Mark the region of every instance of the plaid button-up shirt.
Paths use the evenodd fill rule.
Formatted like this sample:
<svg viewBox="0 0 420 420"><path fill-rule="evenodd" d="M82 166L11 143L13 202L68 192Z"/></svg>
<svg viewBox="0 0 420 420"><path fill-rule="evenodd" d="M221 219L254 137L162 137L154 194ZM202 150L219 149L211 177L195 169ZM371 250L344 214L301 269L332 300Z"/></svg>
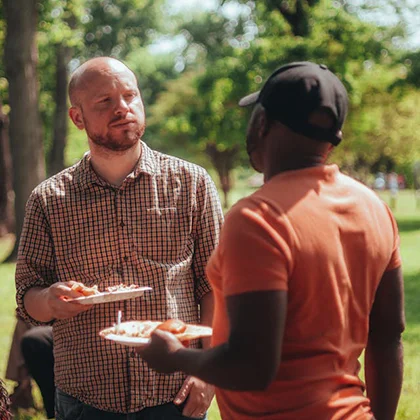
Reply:
<svg viewBox="0 0 420 420"><path fill-rule="evenodd" d="M198 166L152 150L143 143L142 155L135 169L119 188L115 188L97 176L91 167L89 153L78 163L40 184L33 192L27 203L25 220L20 243L16 275L18 314L33 324L42 324L32 319L24 309L23 298L28 289L36 286L47 287L57 281L80 281L89 286L98 285L99 290L121 283L153 287L141 297L129 300L95 305L89 310L72 318L53 322L56 385L62 390L88 404L107 411L127 413L172 401L185 379L182 373L168 375L158 374L150 370L147 365L132 349L100 338L97 332L116 323L118 310L122 311L124 320L164 320L176 317L190 323L199 323L199 304L202 297L211 290L205 275L205 265L218 241L223 216L216 188L206 171ZM200 344L197 340L190 345L197 348Z"/></svg>

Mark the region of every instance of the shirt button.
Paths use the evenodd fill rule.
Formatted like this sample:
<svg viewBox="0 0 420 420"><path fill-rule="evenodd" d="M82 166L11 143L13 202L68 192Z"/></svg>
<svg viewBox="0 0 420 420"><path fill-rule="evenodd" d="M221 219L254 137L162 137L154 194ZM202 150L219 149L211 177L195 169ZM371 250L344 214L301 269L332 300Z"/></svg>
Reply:
<svg viewBox="0 0 420 420"><path fill-rule="evenodd" d="M125 225L125 224L122 220L120 223L120 227L124 227Z"/></svg>
<svg viewBox="0 0 420 420"><path fill-rule="evenodd" d="M321 64L318 66L322 69L327 70L328 69L327 65L323 64Z"/></svg>
<svg viewBox="0 0 420 420"><path fill-rule="evenodd" d="M136 356L136 353L133 351L130 352L130 357L133 358Z"/></svg>
<svg viewBox="0 0 420 420"><path fill-rule="evenodd" d="M127 257L129 256L124 256L123 258L125 262L127 262L129 258Z"/></svg>

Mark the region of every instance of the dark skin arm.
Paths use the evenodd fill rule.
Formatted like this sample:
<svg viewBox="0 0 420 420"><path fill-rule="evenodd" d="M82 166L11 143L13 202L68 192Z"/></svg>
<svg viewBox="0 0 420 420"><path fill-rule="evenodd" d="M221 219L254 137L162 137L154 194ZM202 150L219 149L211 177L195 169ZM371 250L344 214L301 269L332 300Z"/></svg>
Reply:
<svg viewBox="0 0 420 420"><path fill-rule="evenodd" d="M370 327L367 347L365 354L365 372L367 387L367 395L371 401L371 406L376 420L394 420L401 391L403 376L403 347L401 337L405 327L403 279L401 267L384 273L378 288L370 316Z"/></svg>
<svg viewBox="0 0 420 420"><path fill-rule="evenodd" d="M183 409L182 416L201 418L208 409L214 396L214 387L193 376L189 375L186 379L175 397L174 402L176 405L183 403L186 399L186 403ZM213 315L214 301L212 291L203 296L200 302L200 320L203 325L211 326ZM202 345L204 349L210 347L210 339L208 338L202 340Z"/></svg>
<svg viewBox="0 0 420 420"><path fill-rule="evenodd" d="M221 388L241 391L264 390L274 379L279 369L287 306L287 291L271 291L252 292L231 296L226 299L229 321L231 328L227 343L205 350L185 349L173 335L162 331L156 331L152 336L151 344L138 350L140 354L152 368L160 372L168 373L176 371L181 371Z"/></svg>

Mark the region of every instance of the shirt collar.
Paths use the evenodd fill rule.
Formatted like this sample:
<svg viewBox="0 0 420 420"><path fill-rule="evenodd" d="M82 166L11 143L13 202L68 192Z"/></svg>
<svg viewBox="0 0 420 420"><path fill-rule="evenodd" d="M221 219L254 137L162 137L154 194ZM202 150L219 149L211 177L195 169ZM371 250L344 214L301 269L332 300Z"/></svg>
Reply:
<svg viewBox="0 0 420 420"><path fill-rule="evenodd" d="M158 175L160 174L160 170L157 159L153 150L151 149L142 141L142 153L140 158L134 169L126 178L135 179L139 178L142 174L146 174L150 176ZM91 156L89 151L84 154L84 155L80 162L76 166L76 180L84 190L94 184L104 186L108 184L96 174L90 163Z"/></svg>

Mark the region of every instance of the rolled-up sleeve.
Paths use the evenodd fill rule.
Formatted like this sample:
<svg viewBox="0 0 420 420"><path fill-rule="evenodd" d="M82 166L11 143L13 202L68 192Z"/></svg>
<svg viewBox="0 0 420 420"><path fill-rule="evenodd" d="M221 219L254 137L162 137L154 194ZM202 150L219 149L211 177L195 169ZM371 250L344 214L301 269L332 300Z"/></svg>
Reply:
<svg viewBox="0 0 420 420"><path fill-rule="evenodd" d="M36 325L47 325L52 323L44 323L33 319L27 312L24 306L24 296L29 289L35 287L48 287L55 282L55 263L53 242L51 238L50 228L46 217L41 205L38 194L34 191L31 195L27 202L24 222L19 245L18 257L15 276L16 288L17 313L21 318L30 323Z"/></svg>
<svg viewBox="0 0 420 420"><path fill-rule="evenodd" d="M223 221L223 214L218 193L214 183L206 171L198 184L196 196L196 202L197 208L196 212L195 235L195 249L192 266L195 277L195 299L198 304L204 295L211 291L211 287L205 273L206 266L211 254L219 242L220 231Z"/></svg>

